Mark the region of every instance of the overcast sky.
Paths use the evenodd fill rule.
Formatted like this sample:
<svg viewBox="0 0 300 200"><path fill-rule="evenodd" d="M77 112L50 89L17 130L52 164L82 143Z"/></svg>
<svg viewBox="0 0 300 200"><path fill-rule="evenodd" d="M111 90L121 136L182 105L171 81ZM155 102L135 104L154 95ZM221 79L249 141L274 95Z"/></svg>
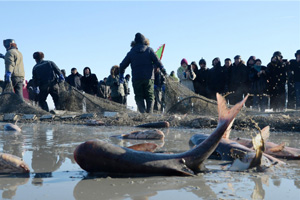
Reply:
<svg viewBox="0 0 300 200"><path fill-rule="evenodd" d="M92 72L96 74L99 80L109 75L110 69L115 64L119 65L122 60L130 49L130 44L134 37L135 33L140 32L150 40L150 46L155 50L162 44L166 44L164 55L162 61L169 74L172 70L176 71L182 58L186 58L189 63L193 61L199 62L202 57L206 60L209 68L213 58L220 57L223 66L226 57L232 58L238 54L246 61L252 54L263 61L263 65L267 65L274 51L281 51L285 59L292 59L296 50L300 49L300 1L182 1L156 1L152 2L144 1L82 1L70 2L50 1L46 2L38 1L21 1L17 2L11 1L0 1L0 14L1 24L0 39L14 38L23 55L27 81L32 75L32 68L35 63L32 57L34 51L44 51L45 59L54 61L60 69L65 69L68 76L71 68L76 67L81 74L84 67L89 66ZM4 64L0 62L0 77L4 77ZM133 90L128 103L135 107ZM0 52L5 54L5 48L1 45ZM125 73L132 73L129 66Z"/></svg>

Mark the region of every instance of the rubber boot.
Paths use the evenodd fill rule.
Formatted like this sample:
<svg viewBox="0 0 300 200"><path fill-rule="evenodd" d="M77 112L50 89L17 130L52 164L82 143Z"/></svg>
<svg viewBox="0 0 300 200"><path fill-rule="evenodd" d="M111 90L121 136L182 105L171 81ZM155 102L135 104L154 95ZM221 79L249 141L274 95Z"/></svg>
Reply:
<svg viewBox="0 0 300 200"><path fill-rule="evenodd" d="M141 113L145 113L146 111L145 107L144 100L139 100L137 101L136 99L137 108L138 106L138 111Z"/></svg>
<svg viewBox="0 0 300 200"><path fill-rule="evenodd" d="M148 100L146 101L147 105L147 109L146 112L152 114L153 113L154 101L152 100Z"/></svg>

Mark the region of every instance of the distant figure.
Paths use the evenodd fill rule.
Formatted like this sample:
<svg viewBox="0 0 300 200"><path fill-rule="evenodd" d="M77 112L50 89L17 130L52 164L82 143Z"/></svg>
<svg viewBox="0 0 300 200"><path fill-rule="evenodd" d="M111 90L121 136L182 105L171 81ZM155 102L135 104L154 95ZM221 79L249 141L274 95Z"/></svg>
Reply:
<svg viewBox="0 0 300 200"><path fill-rule="evenodd" d="M67 82L72 86L79 90L82 90L81 83L81 79L82 75L78 73L77 69L76 68L72 68L71 70L71 74L66 78L66 82Z"/></svg>
<svg viewBox="0 0 300 200"><path fill-rule="evenodd" d="M296 50L298 51L295 54L295 58L297 59L290 60L290 67L289 65L290 70L293 75L293 79L295 92L296 100L296 109L299 110L300 108L300 50Z"/></svg>
<svg viewBox="0 0 300 200"><path fill-rule="evenodd" d="M32 76L33 81L34 85L34 90L37 95L38 93L39 99L39 106L44 110L48 112L49 112L49 109L46 100L49 93L52 97L56 108L58 110L62 109L60 104L59 103L59 87L58 82L61 82L65 80L61 72L57 66L53 61L49 61L43 60L44 56L43 52L36 52L32 55L36 62L36 65L33 67Z"/></svg>
<svg viewBox="0 0 300 200"><path fill-rule="evenodd" d="M213 68L211 68L208 72L208 78L207 83L209 94L209 98L216 100L216 93L223 94L225 89L226 79L226 75L224 71L224 69L221 65L220 59L217 57L215 58L214 58L212 62Z"/></svg>
<svg viewBox="0 0 300 200"><path fill-rule="evenodd" d="M193 81L196 77L196 74L194 73L192 68L188 64L187 60L184 57L181 61L181 65L177 70L177 75L180 80L180 83L192 91L195 92L194 88Z"/></svg>
<svg viewBox="0 0 300 200"><path fill-rule="evenodd" d="M278 52L274 52L273 57L272 55L271 61L267 66L269 84L270 104L270 109L271 107L274 111L279 110L277 111L282 111L285 107L286 96L285 91L285 86L287 78L287 64L283 59L281 52L277 51Z"/></svg>
<svg viewBox="0 0 300 200"><path fill-rule="evenodd" d="M198 90L199 93L198 94L203 96L207 98L208 98L208 90L207 86L208 72L209 71L206 66L206 62L204 58L200 59L199 64L200 68L196 74L197 78L198 81L200 82Z"/></svg>
<svg viewBox="0 0 300 200"><path fill-rule="evenodd" d="M105 77L104 79L99 82L98 87L98 91L97 96L101 98L107 99L111 98L110 97L111 90L109 85L107 85L107 78Z"/></svg>
<svg viewBox="0 0 300 200"><path fill-rule="evenodd" d="M152 48L149 47L149 40L145 38L145 36L140 33L136 33L134 41L131 44L131 49L123 60L120 65L120 83L124 83L124 73L129 64L131 64L132 72L132 82L135 95L135 99L139 112L143 113L147 112L148 113L153 113L154 97L154 66L161 68L162 73L167 74L161 62L154 52ZM145 104L145 100L146 102L146 107Z"/></svg>
<svg viewBox="0 0 300 200"><path fill-rule="evenodd" d="M66 79L66 73L65 69L61 69L61 72L65 79Z"/></svg>
<svg viewBox="0 0 300 200"><path fill-rule="evenodd" d="M111 97L112 101L122 104L124 103L124 98L125 94L124 89L124 84L119 82L119 66L116 65L111 68L110 74L107 79L107 85L109 85L111 90Z"/></svg>
<svg viewBox="0 0 300 200"><path fill-rule="evenodd" d="M229 104L234 105L243 99L243 95L247 94L248 91L247 86L249 77L248 72L247 66L243 63L245 62L241 60L241 56L237 55L234 58L234 62L231 71L229 83L229 89L230 87L233 93L231 95Z"/></svg>
<svg viewBox="0 0 300 200"><path fill-rule="evenodd" d="M124 90L125 94L124 99L124 103L122 104L127 105L127 96L131 94L130 93L129 82L131 77L128 73L125 77L124 82Z"/></svg>
<svg viewBox="0 0 300 200"><path fill-rule="evenodd" d="M257 109L258 111L259 107L261 111L264 112L268 105L267 88L267 69L266 67L261 65L261 61L260 59L256 59L255 64L251 67L250 71L249 78L251 82L251 88L250 92L254 95L253 98L253 106L252 104L253 109Z"/></svg>
<svg viewBox="0 0 300 200"><path fill-rule="evenodd" d="M232 64L232 63L230 58L226 58L224 61L224 63L225 63L223 67L226 79L225 90L225 92L224 90L226 96L225 97L227 102L233 102L229 99L231 99L232 95L229 95L233 92L233 88L232 90L230 82L231 78Z"/></svg>
<svg viewBox="0 0 300 200"><path fill-rule="evenodd" d="M7 40L3 40L3 44L7 51L5 55L0 54L0 58L4 58L5 64L5 79L4 77L5 83L3 89L5 88L6 84L12 84L15 94L17 94L23 101L23 85L25 74L23 60L23 56L21 52L18 49L17 45L13 39L5 39Z"/></svg>
<svg viewBox="0 0 300 200"><path fill-rule="evenodd" d="M98 80L96 75L91 73L91 69L89 67L85 67L83 71L83 76L81 78L81 86L84 92L85 92L92 95L96 95L97 93Z"/></svg>
<svg viewBox="0 0 300 200"><path fill-rule="evenodd" d="M171 72L169 76L170 80L175 82L179 82L179 80L176 76L174 71L171 71Z"/></svg>
<svg viewBox="0 0 300 200"><path fill-rule="evenodd" d="M191 67L196 76L197 77L193 80L193 84L194 88L196 94L199 94L200 93L201 81L197 74L199 73L199 69L196 62L194 60L191 64Z"/></svg>
<svg viewBox="0 0 300 200"><path fill-rule="evenodd" d="M34 105L38 105L38 100L39 102L38 95L40 95L36 93L34 89L35 89L34 86L35 88L34 84L33 79L30 79L28 83L27 84L27 90L29 95L29 99L32 103Z"/></svg>
<svg viewBox="0 0 300 200"><path fill-rule="evenodd" d="M244 93L244 96L246 96L248 92L249 94L251 91L251 82L249 78L250 71L253 66L254 66L256 61L256 57L254 56L250 56L249 59L248 59L246 64L247 68L248 79L246 85L247 88L246 89ZM249 107L253 105L253 94L249 96L245 104L246 107Z"/></svg>
<svg viewBox="0 0 300 200"><path fill-rule="evenodd" d="M165 79L163 75L161 73L159 68L155 68L155 72L154 87L155 101L154 106L154 110L158 111L162 111L163 109L163 87L165 83Z"/></svg>

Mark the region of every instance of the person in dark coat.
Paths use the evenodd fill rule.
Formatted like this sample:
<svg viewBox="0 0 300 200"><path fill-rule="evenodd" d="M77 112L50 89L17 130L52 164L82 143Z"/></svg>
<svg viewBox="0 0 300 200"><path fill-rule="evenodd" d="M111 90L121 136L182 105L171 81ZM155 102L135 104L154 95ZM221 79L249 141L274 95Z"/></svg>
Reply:
<svg viewBox="0 0 300 200"><path fill-rule="evenodd" d="M254 56L250 56L248 60L247 61L246 65L247 67L247 71L248 79L246 85L247 88L244 94L245 97L248 93L252 92L251 91L251 82L249 78L250 71L255 64L256 60L256 57ZM249 108L249 107L253 105L253 94L249 96L245 104L245 106Z"/></svg>
<svg viewBox="0 0 300 200"><path fill-rule="evenodd" d="M238 55L234 57L234 62L231 70L229 84L229 88L231 88L232 92L230 99L232 101L228 102L232 105L234 105L243 99L243 97L248 91L247 87L248 79L248 70L246 66L239 55Z"/></svg>
<svg viewBox="0 0 300 200"><path fill-rule="evenodd" d="M198 79L200 84L199 85L198 92L199 90L199 95L201 95L207 98L209 98L208 93L207 83L208 75L208 71L209 71L206 66L206 61L202 58L201 60L200 58L199 64L200 68L196 74L196 78Z"/></svg>
<svg viewBox="0 0 300 200"><path fill-rule="evenodd" d="M163 75L161 73L159 68L155 68L155 72L154 87L155 101L154 106L154 110L158 111L162 111L163 109L163 100L162 102L163 96L163 87L165 83L165 79Z"/></svg>
<svg viewBox="0 0 300 200"><path fill-rule="evenodd" d="M128 73L125 77L124 82L124 90L125 94L124 99L124 105L127 105L127 96L131 94L130 93L129 82L131 77Z"/></svg>
<svg viewBox="0 0 300 200"><path fill-rule="evenodd" d="M160 69L163 74L167 74L161 62L154 52L152 48L149 47L149 40L146 39L145 36L140 33L136 33L134 41L131 44L131 49L123 60L120 64L120 82L123 83L124 81L124 74L125 70L130 64L132 69L132 82L135 95L135 99L139 112L143 113L147 112L148 113L153 113L154 97L154 68L156 67L160 68ZM145 100L146 102L146 107L145 104Z"/></svg>
<svg viewBox="0 0 300 200"><path fill-rule="evenodd" d="M221 65L220 59L217 57L218 58L214 58L212 62L213 68L210 69L208 73L208 84L209 97L216 100L216 93L223 94L224 92L226 80L226 76L224 70L224 69Z"/></svg>
<svg viewBox="0 0 300 200"><path fill-rule="evenodd" d="M231 98L232 89L228 86L230 86L230 80L232 67L232 63L230 58L226 58L224 61L224 63L225 63L223 67L226 79L225 88L225 97L227 102L230 102L230 96Z"/></svg>
<svg viewBox="0 0 300 200"><path fill-rule="evenodd" d="M64 81L65 80L60 70L54 62L50 61L43 60L44 56L43 52L36 52L32 55L37 64L33 67L32 76L33 81L34 85L34 89L36 93L39 97L39 106L44 110L49 111L48 105L46 101L48 94L52 96L55 106L57 110L63 109L60 104L59 101L59 86L58 82Z"/></svg>
<svg viewBox="0 0 300 200"><path fill-rule="evenodd" d="M251 94L253 94L253 106L252 104L253 109L257 109L258 111L259 107L261 111L264 112L267 107L268 102L267 91L267 74L266 67L261 65L261 61L262 60L258 59L254 62L256 63L251 67L249 75L249 79L251 83Z"/></svg>
<svg viewBox="0 0 300 200"><path fill-rule="evenodd" d="M271 108L275 111L277 110L282 111L285 107L286 96L285 95L285 86L287 78L287 69L286 62L283 61L283 57L279 51L274 53L271 59L271 61L267 66L269 84L270 104L270 108Z"/></svg>
<svg viewBox="0 0 300 200"><path fill-rule="evenodd" d="M98 87L98 92L97 96L99 96L101 98L108 99L110 98L111 90L109 85L107 85L107 78L105 77L104 79L99 82Z"/></svg>
<svg viewBox="0 0 300 200"><path fill-rule="evenodd" d="M71 70L71 74L66 78L66 82L67 82L72 86L79 90L82 90L81 85L81 79L82 75L78 73L77 69L76 68L72 68Z"/></svg>
<svg viewBox="0 0 300 200"><path fill-rule="evenodd" d="M199 69L196 62L194 60L191 64L191 67L194 72L196 75L196 77L193 81L194 90L196 94L199 94L200 92L201 81L197 75L199 73Z"/></svg>
<svg viewBox="0 0 300 200"><path fill-rule="evenodd" d="M291 74L293 74L295 92L296 100L296 109L299 110L300 108L300 50L297 50L297 52L295 54L296 59L290 60L290 63L289 68L291 72Z"/></svg>
<svg viewBox="0 0 300 200"><path fill-rule="evenodd" d="M95 95L97 94L97 90L98 80L96 75L91 73L91 69L89 67L85 67L83 71L83 75L80 80L81 80L81 86L84 92L89 93L87 94Z"/></svg>
<svg viewBox="0 0 300 200"><path fill-rule="evenodd" d="M119 66L115 65L111 68L110 74L107 79L107 85L109 85L111 90L111 100L118 103L123 104L124 102L125 91L124 90L124 83L120 83L119 80Z"/></svg>
<svg viewBox="0 0 300 200"><path fill-rule="evenodd" d="M26 86L29 95L29 99L33 104L34 105L38 105L38 94L36 94L36 92L34 90L34 86L33 79L30 79L28 83L27 84L27 88Z"/></svg>

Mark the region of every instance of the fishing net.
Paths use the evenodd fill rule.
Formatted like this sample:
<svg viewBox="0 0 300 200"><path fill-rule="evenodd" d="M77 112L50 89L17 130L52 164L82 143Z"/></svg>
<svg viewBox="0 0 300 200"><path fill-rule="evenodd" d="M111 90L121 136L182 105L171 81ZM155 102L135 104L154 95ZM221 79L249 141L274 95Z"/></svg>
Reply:
<svg viewBox="0 0 300 200"><path fill-rule="evenodd" d="M217 102L213 100L208 99L195 93L181 84L177 81L175 81L168 77L166 77L165 105L166 111L168 113L172 113L187 114L185 113L200 115L217 115Z"/></svg>
<svg viewBox="0 0 300 200"><path fill-rule="evenodd" d="M60 104L62 108L63 109L69 111L74 111L78 112L80 111L84 112L103 113L104 111L119 112L124 111L128 112L132 112L130 110L126 108L126 106L109 100L85 93L73 87L66 82L61 82L63 83L59 83L60 87Z"/></svg>

